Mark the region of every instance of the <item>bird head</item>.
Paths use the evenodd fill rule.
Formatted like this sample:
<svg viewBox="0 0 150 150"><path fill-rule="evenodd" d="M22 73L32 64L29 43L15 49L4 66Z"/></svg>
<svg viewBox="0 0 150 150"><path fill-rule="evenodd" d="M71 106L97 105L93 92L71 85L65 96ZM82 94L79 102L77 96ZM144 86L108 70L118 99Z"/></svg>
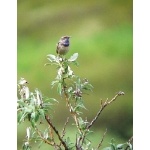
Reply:
<svg viewBox="0 0 150 150"><path fill-rule="evenodd" d="M62 40L71 38L71 36L62 36L61 39Z"/></svg>

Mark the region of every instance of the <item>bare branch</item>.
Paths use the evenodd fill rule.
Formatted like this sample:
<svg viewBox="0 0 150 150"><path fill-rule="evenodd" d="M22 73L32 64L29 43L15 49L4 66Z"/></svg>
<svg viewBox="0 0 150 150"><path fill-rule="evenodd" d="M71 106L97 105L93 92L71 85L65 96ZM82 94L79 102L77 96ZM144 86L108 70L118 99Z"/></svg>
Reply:
<svg viewBox="0 0 150 150"><path fill-rule="evenodd" d="M48 123L52 128L57 135L59 139L63 146L64 146L65 150L69 150L66 144L62 138L61 137L59 133L55 127L56 126L53 126L52 122L51 122L49 117L47 116L45 116L45 118Z"/></svg>
<svg viewBox="0 0 150 150"><path fill-rule="evenodd" d="M102 143L107 132L107 128L106 127L106 131L105 131L101 140L97 148L97 149L101 147Z"/></svg>
<svg viewBox="0 0 150 150"><path fill-rule="evenodd" d="M124 92L120 92L122 91L118 92L109 102L107 98L106 100L103 105L101 100L101 104L102 104L100 109L95 117L87 127L88 130L92 125L93 125L100 115L104 108L116 100L118 96L124 95Z"/></svg>
<svg viewBox="0 0 150 150"><path fill-rule="evenodd" d="M64 125L64 129L63 127L61 138L63 138L65 134L66 127L69 121L69 117L67 117L67 120Z"/></svg>

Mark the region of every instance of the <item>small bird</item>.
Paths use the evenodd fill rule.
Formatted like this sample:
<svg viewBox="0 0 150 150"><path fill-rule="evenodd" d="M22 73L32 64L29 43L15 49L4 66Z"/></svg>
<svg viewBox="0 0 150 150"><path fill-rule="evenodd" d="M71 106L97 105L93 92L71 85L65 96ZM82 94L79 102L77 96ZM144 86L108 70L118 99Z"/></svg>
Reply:
<svg viewBox="0 0 150 150"><path fill-rule="evenodd" d="M69 40L70 36L62 36L57 44L56 53L60 55L64 55L69 51L69 47L70 43Z"/></svg>

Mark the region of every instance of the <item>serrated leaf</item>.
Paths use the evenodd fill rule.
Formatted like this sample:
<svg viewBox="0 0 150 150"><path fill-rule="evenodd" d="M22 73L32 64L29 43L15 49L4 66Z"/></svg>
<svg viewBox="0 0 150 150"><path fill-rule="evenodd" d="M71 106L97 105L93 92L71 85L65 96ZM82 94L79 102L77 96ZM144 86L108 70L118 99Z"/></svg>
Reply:
<svg viewBox="0 0 150 150"><path fill-rule="evenodd" d="M72 62L76 60L78 57L78 53L74 53L68 60L68 61Z"/></svg>

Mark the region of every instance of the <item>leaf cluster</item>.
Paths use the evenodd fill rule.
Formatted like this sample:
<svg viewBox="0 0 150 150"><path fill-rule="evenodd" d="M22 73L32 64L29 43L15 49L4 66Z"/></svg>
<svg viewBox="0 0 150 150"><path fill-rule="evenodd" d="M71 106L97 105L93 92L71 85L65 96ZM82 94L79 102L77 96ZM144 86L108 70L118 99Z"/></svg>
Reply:
<svg viewBox="0 0 150 150"><path fill-rule="evenodd" d="M114 139L111 139L111 140L110 144L109 142L110 146L103 149L104 150L132 150L133 148L131 143L129 142L131 141L125 142L127 143L117 144L115 143Z"/></svg>
<svg viewBox="0 0 150 150"><path fill-rule="evenodd" d="M23 78L21 78L18 84L19 89L19 94L20 96L17 101L17 118L18 124L19 124L25 121L26 119L31 122L32 127L35 127L37 122L40 121L40 122L45 119L45 114L49 112L50 111L54 101L55 103L56 101L57 100L53 98L43 97L41 91L37 89L36 88L34 92L30 92L28 87L27 84L28 82Z"/></svg>
<svg viewBox="0 0 150 150"><path fill-rule="evenodd" d="M17 101L17 118L18 124L25 122L27 119L31 123L31 127L27 127L26 132L26 136L25 141L22 147L25 150L31 150L31 141L35 142L40 141L39 147L42 143L46 143L53 147L54 149L59 150L65 149L66 150L98 150L101 146L105 136L106 132L104 134L102 140L98 144L96 148L92 147L92 141L88 140L88 135L93 132L89 129L94 125L104 108L116 100L118 96L124 95L124 92L119 92L110 100L107 99L104 103L101 100L101 106L98 112L91 122L86 119L88 118L82 118L81 115L83 113L83 109L87 109L84 105L84 94L88 94L89 91L92 91L93 87L86 78L82 79L79 76L75 75L71 68L72 63L77 66L79 65L77 61L78 53L74 53L69 59L65 58L65 56L59 55L56 56L51 54L47 55L47 59L50 62L44 65L56 65L57 70L57 74L55 78L51 83L52 87L56 86L58 94L64 99L66 105L71 117L74 121L74 125L76 128L76 140L74 141L66 136L66 128L69 121L69 117L63 126L62 132L58 131L52 121L52 114L50 111L53 107L54 102L59 102L54 98L49 98L42 95L41 91L36 88L34 92L30 92L27 81L22 77L18 83L19 97ZM132 146L130 142L125 143L116 145L114 141L112 140L109 147L107 147L103 150L117 150L119 149L124 150L128 150L126 149L132 150ZM48 124L47 128L43 131L39 130L39 125L44 121Z"/></svg>

